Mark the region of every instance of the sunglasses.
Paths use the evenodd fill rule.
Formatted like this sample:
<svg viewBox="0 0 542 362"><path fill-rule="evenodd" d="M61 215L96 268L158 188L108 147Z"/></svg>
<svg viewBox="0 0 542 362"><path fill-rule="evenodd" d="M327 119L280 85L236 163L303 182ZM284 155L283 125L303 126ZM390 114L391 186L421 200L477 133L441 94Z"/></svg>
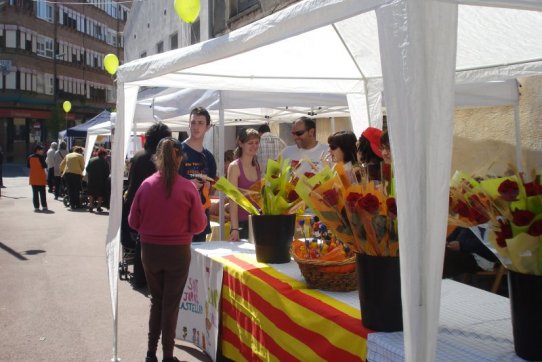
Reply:
<svg viewBox="0 0 542 362"><path fill-rule="evenodd" d="M299 137L303 135L307 130L306 129L304 130L294 131L290 132L292 133L292 135Z"/></svg>
<svg viewBox="0 0 542 362"><path fill-rule="evenodd" d="M330 151L331 150L335 150L339 147L337 145L333 144L329 144Z"/></svg>

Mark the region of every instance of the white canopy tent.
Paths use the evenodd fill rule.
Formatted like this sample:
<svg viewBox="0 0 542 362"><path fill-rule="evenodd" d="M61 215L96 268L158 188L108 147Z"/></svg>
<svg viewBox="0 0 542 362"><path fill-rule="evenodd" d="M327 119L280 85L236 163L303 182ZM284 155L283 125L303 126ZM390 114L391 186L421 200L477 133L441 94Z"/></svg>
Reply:
<svg viewBox="0 0 542 362"><path fill-rule="evenodd" d="M114 322L117 310L116 298L122 168L126 142L135 112L138 89L142 86L212 89L221 91L314 92L346 94L351 105L359 107L356 116L365 118L363 123L378 119L381 111L381 94L384 89L396 179L398 207L405 351L407 361L434 361L437 335L441 278L447 213L455 89L454 84L508 79L542 73L542 31L542 2L534 0L305 0L227 35L188 47L130 62L120 67L118 73L118 122L115 135L113 168L112 205L107 241ZM114 359L117 354L114 340ZM221 106L220 119L224 118Z"/></svg>

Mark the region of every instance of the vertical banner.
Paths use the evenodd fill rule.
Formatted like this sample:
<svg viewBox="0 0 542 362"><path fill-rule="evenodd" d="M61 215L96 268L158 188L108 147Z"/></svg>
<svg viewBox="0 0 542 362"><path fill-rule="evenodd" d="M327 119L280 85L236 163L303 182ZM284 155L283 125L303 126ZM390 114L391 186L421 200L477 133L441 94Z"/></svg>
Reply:
<svg viewBox="0 0 542 362"><path fill-rule="evenodd" d="M192 256L189 274L181 301L176 333L176 338L193 343L207 353L214 361L217 355L219 324L219 302L221 293L223 272L223 265L192 249Z"/></svg>

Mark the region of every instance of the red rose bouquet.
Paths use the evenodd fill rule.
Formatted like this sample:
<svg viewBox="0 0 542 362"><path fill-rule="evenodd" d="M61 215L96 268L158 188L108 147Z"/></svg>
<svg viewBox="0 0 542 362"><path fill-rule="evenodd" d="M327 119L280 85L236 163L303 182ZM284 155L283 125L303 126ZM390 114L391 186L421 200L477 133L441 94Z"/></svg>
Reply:
<svg viewBox="0 0 542 362"><path fill-rule="evenodd" d="M542 275L542 192L541 175L533 173L531 182L525 182L523 176L517 175L498 178L491 178L477 181L464 174L460 177L455 176L456 180L452 182L450 212L451 220L457 220L456 215L460 215L473 225L489 222L490 228L488 236L490 247L508 269L525 274ZM462 179L459 183L462 187L457 187L457 179Z"/></svg>
<svg viewBox="0 0 542 362"><path fill-rule="evenodd" d="M309 181L301 176L296 187L296 192L312 210L329 228L340 241L350 246L353 251L370 255L387 256L398 256L397 211L394 197L387 194L381 184L364 181L357 181L341 163L335 166L334 170L326 169L315 175Z"/></svg>

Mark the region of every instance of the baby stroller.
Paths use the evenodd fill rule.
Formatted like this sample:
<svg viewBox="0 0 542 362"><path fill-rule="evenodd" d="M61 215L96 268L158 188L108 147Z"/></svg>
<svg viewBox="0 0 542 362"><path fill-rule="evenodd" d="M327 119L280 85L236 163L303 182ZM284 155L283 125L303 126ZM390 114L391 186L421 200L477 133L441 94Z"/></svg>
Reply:
<svg viewBox="0 0 542 362"><path fill-rule="evenodd" d="M121 252L119 264L119 276L120 280L126 280L131 281L133 278L133 272L134 271L130 272L129 267L134 265L135 251L136 242L138 235L128 226L127 217L127 210L125 210L125 206L123 204L123 214L121 228Z"/></svg>
<svg viewBox="0 0 542 362"><path fill-rule="evenodd" d="M133 274L128 267L133 266L134 262L135 254L135 243L133 238L138 236L136 235L131 235L131 232L124 232L124 230L121 234L121 258L119 262L119 276L120 280L125 280L129 281L133 278Z"/></svg>
<svg viewBox="0 0 542 362"><path fill-rule="evenodd" d="M81 183L81 189L79 197L80 197L80 203L81 207L86 208L88 205L87 182L83 181ZM65 195L63 199L63 203L65 207L70 207L69 193L66 185Z"/></svg>

